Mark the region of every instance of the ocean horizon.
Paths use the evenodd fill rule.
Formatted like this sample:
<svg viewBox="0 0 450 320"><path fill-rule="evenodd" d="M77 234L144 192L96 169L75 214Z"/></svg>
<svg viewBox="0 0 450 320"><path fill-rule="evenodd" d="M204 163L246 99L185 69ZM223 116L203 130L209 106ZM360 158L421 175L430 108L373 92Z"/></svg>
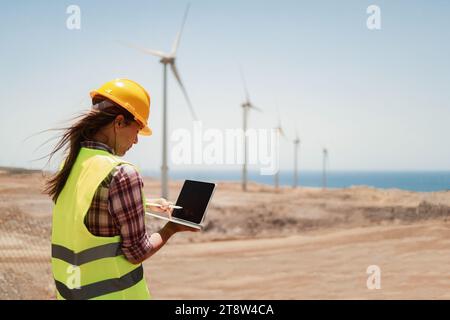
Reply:
<svg viewBox="0 0 450 320"><path fill-rule="evenodd" d="M329 171L327 174L327 188L345 188L353 186L366 186L384 189L390 189L392 188L413 191L426 192L450 190L450 171L343 171ZM184 179L209 181L213 182L220 181L233 181L237 182L241 181L241 170L212 170L208 171L204 170L175 170L169 170L169 175L170 179L179 180L186 180ZM322 187L322 171L307 170L299 173L298 184L304 187ZM269 185L274 185L274 176L268 176L260 175L258 171L248 171L248 181ZM284 170L279 172L279 186L293 186L293 171ZM158 171L151 170L142 170L144 176L159 178L160 174Z"/></svg>

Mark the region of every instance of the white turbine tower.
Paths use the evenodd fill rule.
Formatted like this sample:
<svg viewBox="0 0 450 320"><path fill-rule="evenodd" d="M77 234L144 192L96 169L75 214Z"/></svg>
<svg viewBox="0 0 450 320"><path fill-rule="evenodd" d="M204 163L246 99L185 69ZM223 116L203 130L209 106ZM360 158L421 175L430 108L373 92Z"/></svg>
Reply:
<svg viewBox="0 0 450 320"><path fill-rule="evenodd" d="M328 152L327 148L324 147L323 150L323 174L322 179L323 189L325 190L327 187L327 170L328 156Z"/></svg>
<svg viewBox="0 0 450 320"><path fill-rule="evenodd" d="M279 137L280 136L286 139L286 135L285 134L282 126L281 123L280 115L278 107L277 108L277 112L278 122L277 127L273 128L276 130L277 134L277 141ZM278 189L279 187L279 170L277 170L274 176L275 188ZM278 152L280 148L278 144L278 150L275 151Z"/></svg>
<svg viewBox="0 0 450 320"><path fill-rule="evenodd" d="M248 112L251 108L257 111L262 112L262 110L254 105L250 100L250 99L245 79L242 69L240 69L241 76L243 83L245 94L245 101L241 104L243 111L243 128L244 138L243 136L244 142L244 159L242 175L242 187L243 191L247 191L247 136L246 134L248 122Z"/></svg>
<svg viewBox="0 0 450 320"><path fill-rule="evenodd" d="M294 141L293 139L294 147L294 179L293 186L295 189L298 185L298 154L301 140L300 142L300 140L297 129L295 129L295 131L296 135Z"/></svg>
<svg viewBox="0 0 450 320"><path fill-rule="evenodd" d="M143 48L132 45L128 45L144 53L161 58L159 62L163 64L163 125L162 148L161 184L161 193L163 198L168 198L168 176L167 153L167 148L168 144L167 139L167 130L168 132L167 123L167 65L169 65L183 93L189 108L193 120L197 120L197 117L191 103L186 90L181 80L179 73L175 64L176 56L181 36L187 16L189 9L189 5L188 3L183 19L181 27L174 41L171 52L167 53L156 50Z"/></svg>

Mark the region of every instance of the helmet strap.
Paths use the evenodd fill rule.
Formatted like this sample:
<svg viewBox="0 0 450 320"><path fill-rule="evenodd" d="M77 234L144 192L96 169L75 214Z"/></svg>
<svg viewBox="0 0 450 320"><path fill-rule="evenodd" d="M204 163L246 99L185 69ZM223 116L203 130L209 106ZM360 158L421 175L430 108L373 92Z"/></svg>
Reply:
<svg viewBox="0 0 450 320"><path fill-rule="evenodd" d="M113 149L114 155L117 155L117 151L116 153L117 147L117 133L115 127L116 122L114 120L114 138L115 136L114 141L114 147Z"/></svg>

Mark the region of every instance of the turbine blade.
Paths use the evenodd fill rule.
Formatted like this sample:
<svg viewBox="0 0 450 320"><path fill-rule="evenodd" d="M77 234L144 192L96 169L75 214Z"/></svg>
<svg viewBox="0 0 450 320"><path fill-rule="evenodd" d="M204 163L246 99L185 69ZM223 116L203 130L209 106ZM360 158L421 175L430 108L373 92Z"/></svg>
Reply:
<svg viewBox="0 0 450 320"><path fill-rule="evenodd" d="M249 104L249 106L251 109L255 109L254 110L262 113L263 111L261 108L257 107L252 104Z"/></svg>
<svg viewBox="0 0 450 320"><path fill-rule="evenodd" d="M250 100L250 99L247 86L243 70L241 66L238 68L240 69L240 73L244 88L245 94L246 102L249 102Z"/></svg>
<svg viewBox="0 0 450 320"><path fill-rule="evenodd" d="M148 54L162 58L164 58L167 56L164 52L156 50L150 49L145 48L141 47L135 45L120 41L119 43L120 43L123 45L131 48L136 49L144 53Z"/></svg>
<svg viewBox="0 0 450 320"><path fill-rule="evenodd" d="M197 117L191 103L186 90L182 82L176 67L174 63L171 63L170 65L174 75L184 95L191 113L193 120L197 120Z"/></svg>
<svg viewBox="0 0 450 320"><path fill-rule="evenodd" d="M276 106L277 115L278 125L281 129L281 121L280 114L278 106Z"/></svg>
<svg viewBox="0 0 450 320"><path fill-rule="evenodd" d="M171 55L171 56L175 57L178 49L182 32L185 24L190 6L190 3L188 3L186 9L183 19L180 31L178 32L173 44Z"/></svg>

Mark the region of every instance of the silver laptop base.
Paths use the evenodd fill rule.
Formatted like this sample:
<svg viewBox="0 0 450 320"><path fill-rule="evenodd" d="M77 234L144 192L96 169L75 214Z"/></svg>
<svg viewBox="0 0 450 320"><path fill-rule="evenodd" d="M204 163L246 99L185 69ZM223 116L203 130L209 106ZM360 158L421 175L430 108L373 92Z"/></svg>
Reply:
<svg viewBox="0 0 450 320"><path fill-rule="evenodd" d="M184 225L197 229L201 230L204 226L200 224L196 224L185 220L174 218L175 217L170 218L166 216L149 212L145 212L146 215L158 218L180 224Z"/></svg>

